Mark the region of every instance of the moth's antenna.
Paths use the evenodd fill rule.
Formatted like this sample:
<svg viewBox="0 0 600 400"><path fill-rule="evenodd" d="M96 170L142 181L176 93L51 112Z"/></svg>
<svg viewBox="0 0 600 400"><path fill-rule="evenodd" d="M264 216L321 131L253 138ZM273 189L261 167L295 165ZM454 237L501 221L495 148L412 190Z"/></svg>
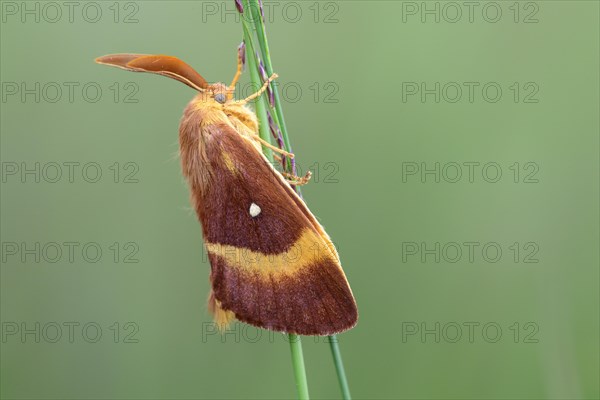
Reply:
<svg viewBox="0 0 600 400"><path fill-rule="evenodd" d="M175 79L200 92L204 92L209 86L206 80L196 71L190 66L176 57L164 55L152 55L140 54L122 53L120 54L112 54L97 58L95 61L100 64L112 66L135 72L144 72L157 74L169 77Z"/></svg>

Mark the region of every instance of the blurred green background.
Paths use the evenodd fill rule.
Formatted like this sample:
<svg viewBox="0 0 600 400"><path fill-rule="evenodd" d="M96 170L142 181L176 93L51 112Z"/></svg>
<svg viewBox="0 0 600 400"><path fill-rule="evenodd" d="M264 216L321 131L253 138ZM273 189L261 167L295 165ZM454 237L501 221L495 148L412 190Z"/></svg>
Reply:
<svg viewBox="0 0 600 400"><path fill-rule="evenodd" d="M330 1L266 2L268 33L274 66L281 78L287 124L300 167L319 172L303 191L308 203L336 243L359 306L359 325L339 338L354 398L599 398L598 200L599 6L596 1L473 2L472 10L461 2ZM181 57L211 81L230 81L235 69L235 56L242 32L232 1L36 2L2 2L1 47L1 244L1 398L215 398L294 398L295 391L288 344L283 336L237 324L224 336L215 333L206 310L209 265L204 255L199 224L190 208L177 157L177 129L182 110L195 93L187 87L162 77L130 73L93 64L94 57L115 52L164 53ZM303 343L312 398L340 397L327 341L305 337Z"/></svg>

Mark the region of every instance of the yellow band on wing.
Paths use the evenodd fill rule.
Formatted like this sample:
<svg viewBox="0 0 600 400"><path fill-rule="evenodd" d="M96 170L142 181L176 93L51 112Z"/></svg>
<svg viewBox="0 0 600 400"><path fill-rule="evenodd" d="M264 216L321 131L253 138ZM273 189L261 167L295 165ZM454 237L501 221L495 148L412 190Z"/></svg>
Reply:
<svg viewBox="0 0 600 400"><path fill-rule="evenodd" d="M242 248L234 246L215 243L206 243L206 247L209 254L220 257L226 261L227 265L231 267L249 271L256 271L269 275L275 273L279 274L292 275L306 267L312 264L316 264L319 260L328 259L333 260L338 264L337 259L328 246L324 243L322 238L310 229L304 229L300 237L287 251L277 254L266 254L246 248Z"/></svg>

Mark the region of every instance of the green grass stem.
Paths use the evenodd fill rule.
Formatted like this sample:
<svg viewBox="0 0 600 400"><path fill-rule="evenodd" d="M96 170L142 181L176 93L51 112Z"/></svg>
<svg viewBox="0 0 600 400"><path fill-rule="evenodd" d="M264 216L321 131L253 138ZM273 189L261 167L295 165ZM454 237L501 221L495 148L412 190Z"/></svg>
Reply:
<svg viewBox="0 0 600 400"><path fill-rule="evenodd" d="M274 72L265 27L260 8L259 0L243 0L244 12L242 22L247 50L247 58L253 84L260 88L262 82L258 69L257 48L263 62L266 75L271 76ZM256 101L256 110L259 121L261 138L270 142L270 130L268 123L267 110L271 110L271 117L280 130L286 151L292 152L292 149L282 109L282 104L279 93L277 80L271 82L271 88L273 92L274 103L273 108L264 95ZM299 399L308 399L309 395L300 336L293 334L289 334L290 343L294 373ZM333 359L343 399L350 400L351 396L338 342L337 335L329 336L329 341ZM287 157L284 167L286 171L295 174L295 163ZM271 149L266 149L265 154L269 160L273 161ZM254 37L258 39L258 45L254 44ZM295 190L301 195L299 188Z"/></svg>

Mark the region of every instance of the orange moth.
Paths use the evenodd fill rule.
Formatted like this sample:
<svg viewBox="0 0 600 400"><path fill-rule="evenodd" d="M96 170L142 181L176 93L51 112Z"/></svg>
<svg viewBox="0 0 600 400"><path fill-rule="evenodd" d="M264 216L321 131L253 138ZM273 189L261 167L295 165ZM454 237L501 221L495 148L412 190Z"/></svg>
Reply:
<svg viewBox="0 0 600 400"><path fill-rule="evenodd" d="M198 92L185 109L179 128L180 154L182 169L190 187L191 201L201 223L203 236L211 267L210 279L212 288L209 298L209 308L218 326L224 328L234 319L266 329L304 335L331 335L350 329L356 324L358 316L355 300L339 261L339 256L329 236L290 185L304 184L308 179L285 175L275 169L262 153L262 144L285 157L294 156L259 138L257 116L246 106L249 102L263 94L276 74L269 78L260 90L243 100L234 100L233 92L242 70L242 58L238 56L238 70L230 86L220 83L210 84L189 65L175 57L163 55L114 54L98 58L96 62L136 72L147 72L166 76L182 82Z"/></svg>

